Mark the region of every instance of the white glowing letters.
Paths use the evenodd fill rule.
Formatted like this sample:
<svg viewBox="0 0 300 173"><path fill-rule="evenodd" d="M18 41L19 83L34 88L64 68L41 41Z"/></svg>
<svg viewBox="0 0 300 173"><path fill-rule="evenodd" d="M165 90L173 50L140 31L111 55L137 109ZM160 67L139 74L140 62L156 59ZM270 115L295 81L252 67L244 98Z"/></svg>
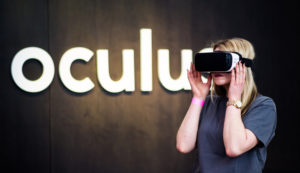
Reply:
<svg viewBox="0 0 300 173"><path fill-rule="evenodd" d="M161 49L159 50L158 51L158 76L161 83L164 87L172 91L177 91L182 89L189 90L191 89L190 85L187 78L187 70L190 65L192 61L192 51L186 49L181 51L181 73L178 79L176 80L172 79L171 74L170 76L169 61L169 50L165 49Z"/></svg>
<svg viewBox="0 0 300 173"><path fill-rule="evenodd" d="M30 47L23 49L16 54L12 62L11 68L11 72L13 79L17 86L24 90L24 91L31 92L33 93L42 91L48 87L51 83L53 79L54 75L54 64L52 59L48 53L42 49L35 47ZM28 80L24 75L22 70L23 68L24 63L30 59L35 59L42 63L43 69L42 76L41 74L40 78L34 81Z"/></svg>
<svg viewBox="0 0 300 173"><path fill-rule="evenodd" d="M41 48L33 47L29 47L21 50L16 54L12 62L11 71L14 82L24 91L33 93L45 90L51 83L55 73L53 60L49 54ZM122 50L122 77L117 81L112 80L109 73L109 51L106 49L99 49L96 54L97 58L97 75L100 85L109 92L114 93L123 92L121 91L130 92L135 91L135 79L134 56L134 49L126 49ZM82 80L78 80L73 77L70 70L73 62L77 60L82 60L86 62L90 61L94 54L91 50L81 47L76 47L68 50L64 53L59 63L59 76L64 86L71 91L77 93L82 93L87 92L93 89L95 85L88 76ZM187 79L186 69L188 69L192 59L192 51L189 49L185 49L181 51L181 74L177 79L173 79L170 74L169 55L169 49L159 49L157 54L158 58L158 77L163 87L171 91L190 90L190 86ZM141 91L152 91L153 80L152 79L152 33L151 29L140 29L140 71ZM30 59L35 59L40 61L43 67L43 72L40 78L33 81L26 78L23 73L22 69L25 62Z"/></svg>
<svg viewBox="0 0 300 173"><path fill-rule="evenodd" d="M77 93L83 93L91 90L94 86L93 82L87 77L85 79L79 80L74 79L71 73L71 66L74 61L79 59L84 61L87 62L91 59L93 55L92 51L86 48L76 47L78 48L72 48L65 52L62 57L59 64L59 75L64 86L70 90Z"/></svg>
<svg viewBox="0 0 300 173"><path fill-rule="evenodd" d="M128 92L131 92L135 90L134 81L134 51L130 49L126 49L122 51L123 71L122 78L118 81L114 81L110 78L109 71L109 65L108 50L102 49L104 50L98 50L97 53L97 73L98 79L102 87L106 90L113 93L117 93L122 91L124 90Z"/></svg>

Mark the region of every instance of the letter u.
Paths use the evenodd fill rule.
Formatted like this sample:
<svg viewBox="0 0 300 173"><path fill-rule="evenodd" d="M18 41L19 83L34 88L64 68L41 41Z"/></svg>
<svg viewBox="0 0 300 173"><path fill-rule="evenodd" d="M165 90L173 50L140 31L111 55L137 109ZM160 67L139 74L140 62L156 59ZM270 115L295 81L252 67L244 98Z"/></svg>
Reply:
<svg viewBox="0 0 300 173"><path fill-rule="evenodd" d="M109 71L109 63L108 50L106 49L100 49L98 50L97 51L97 74L98 80L100 84L105 90L113 93L117 93L122 91L124 90L127 92L133 92L135 89L134 65L134 51L131 49L124 49L122 52L122 59L123 63L122 68L122 77L117 81L113 81L110 76Z"/></svg>
<svg viewBox="0 0 300 173"><path fill-rule="evenodd" d="M187 78L187 69L189 68L190 64L192 61L192 50L186 49L182 50L181 53L181 73L178 79L173 79L170 74L169 57L169 50L167 49L159 49L158 52L158 73L159 79L162 85L167 89L171 91L178 91L182 89L186 90L190 90L191 88Z"/></svg>

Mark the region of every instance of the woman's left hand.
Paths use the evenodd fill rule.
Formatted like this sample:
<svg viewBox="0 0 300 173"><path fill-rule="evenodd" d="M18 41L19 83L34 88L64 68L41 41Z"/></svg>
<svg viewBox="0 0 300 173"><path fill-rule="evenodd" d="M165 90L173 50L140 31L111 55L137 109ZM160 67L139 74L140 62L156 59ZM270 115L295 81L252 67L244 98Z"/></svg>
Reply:
<svg viewBox="0 0 300 173"><path fill-rule="evenodd" d="M244 87L246 75L246 69L245 64L243 64L240 62L238 62L238 63L234 69L231 73L231 80L230 85L228 91L228 96L227 94L228 100L241 100L241 97Z"/></svg>

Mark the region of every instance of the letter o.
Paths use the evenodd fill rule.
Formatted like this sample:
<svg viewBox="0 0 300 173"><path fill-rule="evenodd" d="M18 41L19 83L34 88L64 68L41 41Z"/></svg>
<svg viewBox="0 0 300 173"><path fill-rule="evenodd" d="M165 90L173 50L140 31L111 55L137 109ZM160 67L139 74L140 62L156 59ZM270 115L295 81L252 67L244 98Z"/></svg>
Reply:
<svg viewBox="0 0 300 173"><path fill-rule="evenodd" d="M36 47L29 47L22 49L17 53L13 59L11 66L11 71L12 77L17 86L23 90L29 92L33 93L40 92L46 89L51 83L53 79L55 71L54 64L52 59L50 55L44 50L40 48ZM43 69L42 75L36 80L28 80L24 75L22 70L25 62L30 59L34 59L39 61L42 65Z"/></svg>

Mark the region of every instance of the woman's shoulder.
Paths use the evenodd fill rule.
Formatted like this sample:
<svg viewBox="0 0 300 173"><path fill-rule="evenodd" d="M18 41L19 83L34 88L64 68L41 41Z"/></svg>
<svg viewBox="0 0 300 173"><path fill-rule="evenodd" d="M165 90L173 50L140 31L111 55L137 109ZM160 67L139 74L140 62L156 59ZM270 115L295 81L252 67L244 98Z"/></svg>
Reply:
<svg viewBox="0 0 300 173"><path fill-rule="evenodd" d="M268 106L267 105L269 106L276 107L275 104L274 100L270 97L259 94L258 95L257 97L256 97L251 105L255 106L260 105L264 105Z"/></svg>
<svg viewBox="0 0 300 173"><path fill-rule="evenodd" d="M250 111L256 109L261 109L268 110L272 111L271 110L276 112L276 105L273 99L270 97L259 94L254 100L250 106L248 111Z"/></svg>

